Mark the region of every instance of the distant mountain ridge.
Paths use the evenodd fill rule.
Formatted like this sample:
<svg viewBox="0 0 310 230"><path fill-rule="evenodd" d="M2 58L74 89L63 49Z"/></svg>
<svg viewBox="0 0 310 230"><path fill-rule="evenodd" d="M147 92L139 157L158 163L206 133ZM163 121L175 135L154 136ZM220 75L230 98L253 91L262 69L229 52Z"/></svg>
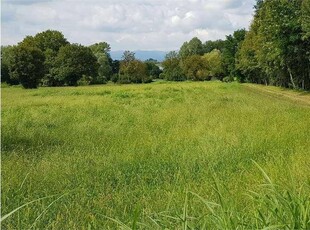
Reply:
<svg viewBox="0 0 310 230"><path fill-rule="evenodd" d="M160 62L164 60L165 56L168 52L162 51L152 51L138 50L134 50L136 51L131 51L135 53L135 57L140 60L143 61L144 61L151 58L156 60ZM119 60L121 59L124 52L124 50L119 50L117 51L111 51L110 54L112 59L115 60Z"/></svg>

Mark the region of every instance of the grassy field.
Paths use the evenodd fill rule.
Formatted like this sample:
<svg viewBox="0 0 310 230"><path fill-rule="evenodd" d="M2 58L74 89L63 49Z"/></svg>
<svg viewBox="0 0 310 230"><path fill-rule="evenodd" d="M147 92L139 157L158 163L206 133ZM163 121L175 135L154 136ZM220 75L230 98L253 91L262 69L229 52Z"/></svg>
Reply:
<svg viewBox="0 0 310 230"><path fill-rule="evenodd" d="M2 195L2 216L27 203L1 222L3 229L176 229L242 229L270 227L285 229L310 229L310 99L310 95L273 88L234 83L206 82L195 82L172 83L163 82L143 85L115 85L57 88L41 88L34 90L24 90L20 88L2 88Z"/></svg>

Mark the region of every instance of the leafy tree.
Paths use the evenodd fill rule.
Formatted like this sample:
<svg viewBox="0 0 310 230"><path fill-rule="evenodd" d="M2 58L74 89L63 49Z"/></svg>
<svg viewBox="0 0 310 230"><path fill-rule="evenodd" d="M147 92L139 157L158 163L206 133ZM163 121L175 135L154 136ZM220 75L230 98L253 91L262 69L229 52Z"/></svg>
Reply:
<svg viewBox="0 0 310 230"><path fill-rule="evenodd" d="M180 57L185 58L191 55L188 48L188 42L184 42L180 48L179 53Z"/></svg>
<svg viewBox="0 0 310 230"><path fill-rule="evenodd" d="M129 82L136 83L147 83L151 81L151 80L147 75L147 68L146 64L138 60L130 60L132 61L125 62L121 62L120 67L119 82L122 83L131 83Z"/></svg>
<svg viewBox="0 0 310 230"><path fill-rule="evenodd" d="M56 58L55 63L56 61L56 67L52 70L55 74L55 80L63 84L71 86L76 86L78 80L82 78L83 75L93 77L97 75L98 71L98 66L97 59L93 53L90 48L81 45L75 44L71 44L73 45L68 45L61 47Z"/></svg>
<svg viewBox="0 0 310 230"><path fill-rule="evenodd" d="M126 52L125 50L122 56L122 62L126 62L124 63L136 60L135 55L135 53L127 50Z"/></svg>
<svg viewBox="0 0 310 230"><path fill-rule="evenodd" d="M310 39L310 0L303 0L302 3L302 17L301 15L302 21L302 27L304 34L304 39Z"/></svg>
<svg viewBox="0 0 310 230"><path fill-rule="evenodd" d="M102 53L109 54L111 50L111 48L109 44L105 42L99 42L101 43L96 43L90 46L90 48L93 52L94 54L98 53Z"/></svg>
<svg viewBox="0 0 310 230"><path fill-rule="evenodd" d="M222 50L223 63L225 71L225 75L236 75L235 60L238 49L245 37L245 33L246 33L245 29L241 29L234 32L233 35L226 36L226 39L224 43L224 47Z"/></svg>
<svg viewBox="0 0 310 230"><path fill-rule="evenodd" d="M262 39L261 35L259 34L260 22L258 10L263 6L257 6L257 12L254 18L253 22L250 27L250 30L246 33L245 38L238 50L236 57L236 68L242 73L238 79L241 82L250 82L257 83L262 84L260 83L268 84L268 80L267 75L263 73L262 67L259 63L257 54L261 47ZM257 4L261 4L258 0Z"/></svg>
<svg viewBox="0 0 310 230"><path fill-rule="evenodd" d="M277 3L273 1L267 1L263 4L260 17L261 23L259 30L259 32L262 36L263 46L257 53L259 61L264 70L268 76L272 84L281 85L286 87L290 86L294 88L299 87L302 83L303 74L302 71L306 66L307 61L305 58L305 50L307 50L307 45L302 40L302 30L300 22L301 10L301 1L297 0L283 0Z"/></svg>
<svg viewBox="0 0 310 230"><path fill-rule="evenodd" d="M153 79L154 78L159 78L159 76L162 72L162 71L156 64L157 61L155 60L149 60L145 61L145 62L147 70L148 76Z"/></svg>
<svg viewBox="0 0 310 230"><path fill-rule="evenodd" d="M145 61L146 62L151 62L156 64L159 63L156 59L150 58Z"/></svg>
<svg viewBox="0 0 310 230"><path fill-rule="evenodd" d="M69 43L62 33L58 31L54 30L47 30L37 34L33 37L35 45L36 46L44 52L47 50L51 50L56 53L58 52L61 47L66 45L69 44Z"/></svg>
<svg viewBox="0 0 310 230"><path fill-rule="evenodd" d="M147 83L152 81L152 80L148 74L147 69L147 65L141 61L140 60L136 60L135 55L134 53L129 51L125 51L122 57L119 68L119 73L116 81L116 76L115 76L113 81L115 82L117 81L121 83Z"/></svg>
<svg viewBox="0 0 310 230"><path fill-rule="evenodd" d="M62 33L58 31L54 30L48 30L41 32L32 37L33 36L28 36L23 39L22 44L39 48L44 54L45 58L44 69L45 74L43 80L42 80L44 85L53 86L57 85L57 81L55 81L55 77L54 74L53 69L55 66L55 60L57 55L60 48L68 44L70 44L69 43Z"/></svg>
<svg viewBox="0 0 310 230"><path fill-rule="evenodd" d="M192 55L202 55L204 52L204 48L202 42L196 37L195 37L188 42L183 43L183 44L180 49L179 54L182 59Z"/></svg>
<svg viewBox="0 0 310 230"><path fill-rule="evenodd" d="M111 78L112 74L112 60L109 53L111 48L109 44L105 42L99 42L101 43L97 43L90 46L90 48L95 56L96 56L99 67L98 72L98 76L97 76L93 79L93 83L101 84L104 83Z"/></svg>
<svg viewBox="0 0 310 230"><path fill-rule="evenodd" d="M200 55L193 55L185 58L182 62L182 69L184 73L188 80L200 81L205 80L207 79L207 75L206 64Z"/></svg>
<svg viewBox="0 0 310 230"><path fill-rule="evenodd" d="M163 78L170 81L182 81L186 80L186 78L184 74L180 65L180 59L178 53L175 51L170 51L172 52L167 53L165 57L165 59L162 63L163 68Z"/></svg>
<svg viewBox="0 0 310 230"><path fill-rule="evenodd" d="M237 67L246 75L245 79L249 81L253 82L277 85L288 87L310 89L310 65L309 57L310 43L307 34L308 19L309 0L280 0L278 1L267 0L263 1L258 1L259 5L256 11L252 25L238 53Z"/></svg>
<svg viewBox="0 0 310 230"><path fill-rule="evenodd" d="M204 54L204 55L202 58L205 63L204 65L207 71L208 80L209 79L211 79L213 77L215 77L219 79L222 79L224 75L223 61L222 56L220 51L216 49L214 49L214 50L208 53Z"/></svg>
<svg viewBox="0 0 310 230"><path fill-rule="evenodd" d="M17 79L13 79L10 75L10 65L12 62L13 46L1 46L1 82L5 82L9 84L14 85L19 84L19 82Z"/></svg>
<svg viewBox="0 0 310 230"><path fill-rule="evenodd" d="M118 60L113 60L111 64L112 72L113 76L114 75L119 73L120 64L120 61Z"/></svg>
<svg viewBox="0 0 310 230"><path fill-rule="evenodd" d="M103 54L97 54L97 61L99 65L98 74L98 76L94 79L93 83L101 84L104 83L110 79L112 75L112 70L111 63L109 55Z"/></svg>
<svg viewBox="0 0 310 230"><path fill-rule="evenodd" d="M10 72L13 79L17 79L21 83L24 88L37 88L40 80L44 74L44 62L45 58L43 52L39 48L31 46L24 44L20 44L12 49L12 54L10 68Z"/></svg>
<svg viewBox="0 0 310 230"><path fill-rule="evenodd" d="M204 43L204 52L207 53L208 53L212 51L215 49L216 49L222 52L225 46L225 41L221 40L211 41L209 40Z"/></svg>
<svg viewBox="0 0 310 230"><path fill-rule="evenodd" d="M255 3L254 7L256 14L262 7L264 2L263 1L265 0L256 0L256 5Z"/></svg>

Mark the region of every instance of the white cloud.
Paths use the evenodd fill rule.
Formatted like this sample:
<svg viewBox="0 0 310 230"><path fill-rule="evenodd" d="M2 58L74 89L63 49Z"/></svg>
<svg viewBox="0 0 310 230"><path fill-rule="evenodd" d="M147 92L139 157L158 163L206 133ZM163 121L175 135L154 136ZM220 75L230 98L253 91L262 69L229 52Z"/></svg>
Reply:
<svg viewBox="0 0 310 230"><path fill-rule="evenodd" d="M109 42L113 50L123 49L166 50L171 50L179 48L183 42L196 36L203 41L223 38L230 33L239 28L248 27L251 19L255 0L130 0L33 0L3 0L1 16L2 22L2 44L13 44L19 42L27 35L33 35L47 29L54 29L62 31L69 41L88 45L95 42L104 41Z"/></svg>

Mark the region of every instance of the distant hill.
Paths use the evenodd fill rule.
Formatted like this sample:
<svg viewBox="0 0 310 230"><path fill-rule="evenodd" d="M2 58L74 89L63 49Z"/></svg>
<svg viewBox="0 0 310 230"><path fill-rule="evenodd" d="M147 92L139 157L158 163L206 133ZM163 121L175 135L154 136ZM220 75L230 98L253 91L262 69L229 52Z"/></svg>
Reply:
<svg viewBox="0 0 310 230"><path fill-rule="evenodd" d="M143 61L144 61L151 58L154 59L155 59L160 62L164 60L165 56L168 53L164 51L151 51L137 50L132 52L136 53L135 54L135 57L140 60ZM110 52L111 56L111 58L115 60L119 60L121 59L124 52L123 50L118 50L120 51L112 51Z"/></svg>

